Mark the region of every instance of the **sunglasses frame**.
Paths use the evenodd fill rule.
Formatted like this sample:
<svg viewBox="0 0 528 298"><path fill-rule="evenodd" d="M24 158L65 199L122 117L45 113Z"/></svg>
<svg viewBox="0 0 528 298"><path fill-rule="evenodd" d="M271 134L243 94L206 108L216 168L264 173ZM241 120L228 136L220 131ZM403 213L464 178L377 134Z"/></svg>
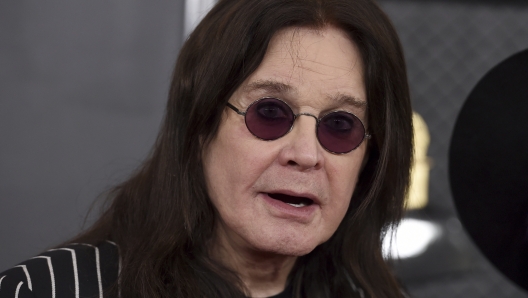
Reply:
<svg viewBox="0 0 528 298"><path fill-rule="evenodd" d="M340 155L349 153L358 148L362 144L365 139L371 139L372 135L368 133L362 120L354 114L350 112L342 110L337 110L331 111L319 117L309 113L301 113L295 114L293 110L288 103L283 100L279 98L273 97L264 97L258 99L253 102L247 107L246 111L242 111L235 107L231 103L227 102L226 105L238 114L244 116L244 121L249 132L257 138L264 141L273 141L281 138L288 134L292 130L294 126L295 121L298 117L302 115L309 116L313 117L316 121L315 133L319 143L325 150L333 154ZM246 115L248 110L255 104L266 99L274 99L279 101L285 104L289 108L293 115L293 120L289 130L282 135L276 138L272 139L264 139L254 134L249 128L247 124ZM335 152L330 150L323 145L319 139L318 133L318 129L321 119L333 113L337 113L339 112L347 113L351 115L358 119L364 129L364 133L363 137L356 147L346 152Z"/></svg>

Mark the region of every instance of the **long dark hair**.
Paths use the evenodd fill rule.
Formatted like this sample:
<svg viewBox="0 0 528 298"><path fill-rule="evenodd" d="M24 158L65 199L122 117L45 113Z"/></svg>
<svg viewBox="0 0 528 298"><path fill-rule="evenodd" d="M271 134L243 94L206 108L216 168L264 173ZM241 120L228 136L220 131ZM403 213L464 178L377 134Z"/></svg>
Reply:
<svg viewBox="0 0 528 298"><path fill-rule="evenodd" d="M244 297L244 288L237 275L208 257L207 246L212 234L216 213L206 191L200 152L216 134L226 102L237 88L261 63L271 38L278 30L288 27L304 27L320 29L331 24L346 32L359 48L363 61L368 104L369 132L374 136L369 142L367 162L359 178L348 212L334 235L326 242L307 255L299 258L289 277L296 297L356 297L351 280L371 297L401 297L400 290L382 256L381 240L388 227L398 222L402 215L403 203L409 180L409 172L412 155L412 134L411 111L405 65L398 37L386 15L370 0L220 0L205 17L188 39L182 48L175 68L164 122L151 155L133 175L110 193L106 210L93 226L74 240L95 243L109 238L118 244L122 263L120 280L122 297Z"/></svg>

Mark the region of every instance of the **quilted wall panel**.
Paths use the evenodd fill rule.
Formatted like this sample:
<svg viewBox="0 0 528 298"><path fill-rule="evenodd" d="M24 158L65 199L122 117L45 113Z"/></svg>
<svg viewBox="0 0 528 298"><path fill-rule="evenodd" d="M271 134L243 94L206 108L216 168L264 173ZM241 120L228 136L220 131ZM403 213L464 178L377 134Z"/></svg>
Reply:
<svg viewBox="0 0 528 298"><path fill-rule="evenodd" d="M392 20L398 31L405 51L414 110L421 114L428 126L431 138L428 154L433 160L429 184L429 204L425 209L411 214L438 222L445 227L457 219L449 187L447 162L449 143L456 118L466 98L481 77L496 64L515 53L528 47L528 2L524 5L495 4L472 1L467 2L445 1L385 1L379 2ZM396 269L403 268L401 278L412 297L528 297L526 293L510 282L483 258L462 230L458 237L448 235L442 239L452 247L458 247L450 251L438 249L434 258L409 260L401 260ZM433 265L435 259L451 260L455 265L450 266ZM419 274L428 268L427 274Z"/></svg>

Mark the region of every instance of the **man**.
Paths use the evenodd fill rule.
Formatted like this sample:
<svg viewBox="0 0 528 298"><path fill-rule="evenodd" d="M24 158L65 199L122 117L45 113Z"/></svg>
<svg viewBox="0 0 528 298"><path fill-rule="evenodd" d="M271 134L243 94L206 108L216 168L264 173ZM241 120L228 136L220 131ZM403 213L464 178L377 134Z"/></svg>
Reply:
<svg viewBox="0 0 528 298"><path fill-rule="evenodd" d="M70 252L93 251L95 256L112 241L117 244L119 255L104 262L93 262L101 280L107 280L115 286L103 287L103 282L69 285L69 289L91 289L129 297L326 297L403 297L381 254L381 238L386 228L399 220L408 183L412 148L411 110L403 56L397 36L388 19L371 0L346 1L284 0L241 1L225 0L218 3L197 27L182 48L174 73L165 121L151 156L137 172L112 192L108 209L90 229L69 242L82 242L92 246L69 244ZM8 271L6 275L10 283L20 285L24 277ZM98 257L84 257L81 261L91 262ZM118 263L120 267L119 278L115 272ZM28 261L26 268L37 266Z"/></svg>

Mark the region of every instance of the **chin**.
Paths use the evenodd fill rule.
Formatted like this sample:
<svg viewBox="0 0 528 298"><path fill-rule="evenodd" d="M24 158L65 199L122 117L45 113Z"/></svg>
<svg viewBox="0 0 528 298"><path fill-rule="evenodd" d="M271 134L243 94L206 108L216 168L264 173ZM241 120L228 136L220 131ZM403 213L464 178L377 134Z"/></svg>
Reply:
<svg viewBox="0 0 528 298"><path fill-rule="evenodd" d="M303 256L311 252L320 244L325 241L318 241L315 239L298 239L300 238L295 236L291 237L278 237L274 239L256 239L252 241L255 249L261 251L279 255L296 256Z"/></svg>

